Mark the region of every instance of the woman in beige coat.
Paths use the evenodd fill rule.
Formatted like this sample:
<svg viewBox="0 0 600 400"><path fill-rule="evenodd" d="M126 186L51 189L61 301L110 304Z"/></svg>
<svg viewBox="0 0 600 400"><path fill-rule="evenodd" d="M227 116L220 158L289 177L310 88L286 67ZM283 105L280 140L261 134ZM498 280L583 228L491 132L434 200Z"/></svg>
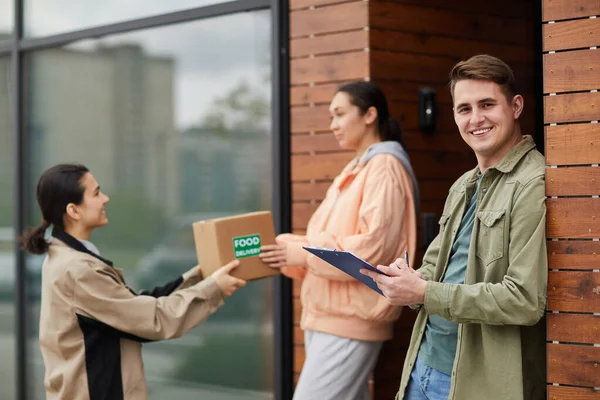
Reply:
<svg viewBox="0 0 600 400"><path fill-rule="evenodd" d="M43 218L42 224L25 235L23 241L26 250L35 254L47 254L42 270L42 285L39 339L45 366L45 387L47 399L93 400L98 399L148 399L141 353L141 342L175 338L181 336L204 320L223 304L223 300L245 285L245 281L230 276L229 272L238 265L237 261L231 262L203 280L198 266L193 268L170 283L147 292L137 293L126 284L121 270L114 268L112 262L100 256L99 251L88 239L92 231L107 224L105 205L110 201L87 168L77 164L61 164L44 171L37 185L37 199ZM49 242L44 239L45 231L52 225L52 237Z"/></svg>

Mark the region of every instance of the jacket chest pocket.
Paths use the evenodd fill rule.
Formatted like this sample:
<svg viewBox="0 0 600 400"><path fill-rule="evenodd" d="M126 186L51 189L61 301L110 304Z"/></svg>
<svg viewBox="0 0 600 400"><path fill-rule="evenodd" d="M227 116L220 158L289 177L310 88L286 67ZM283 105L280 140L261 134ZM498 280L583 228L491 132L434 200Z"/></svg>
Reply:
<svg viewBox="0 0 600 400"><path fill-rule="evenodd" d="M477 212L477 217L480 221L479 232L477 239L476 256L482 260L486 266L504 256L505 218L505 210L499 211L481 211Z"/></svg>

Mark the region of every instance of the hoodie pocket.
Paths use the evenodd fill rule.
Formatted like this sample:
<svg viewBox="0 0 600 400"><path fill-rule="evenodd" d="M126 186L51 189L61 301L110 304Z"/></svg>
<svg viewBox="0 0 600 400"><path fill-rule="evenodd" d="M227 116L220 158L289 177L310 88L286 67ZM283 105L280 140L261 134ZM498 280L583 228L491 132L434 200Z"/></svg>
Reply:
<svg viewBox="0 0 600 400"><path fill-rule="evenodd" d="M482 260L485 266L503 257L504 255L505 219L505 210L497 211L488 211L487 210L477 212L477 217L480 221L479 232L477 239L476 256Z"/></svg>

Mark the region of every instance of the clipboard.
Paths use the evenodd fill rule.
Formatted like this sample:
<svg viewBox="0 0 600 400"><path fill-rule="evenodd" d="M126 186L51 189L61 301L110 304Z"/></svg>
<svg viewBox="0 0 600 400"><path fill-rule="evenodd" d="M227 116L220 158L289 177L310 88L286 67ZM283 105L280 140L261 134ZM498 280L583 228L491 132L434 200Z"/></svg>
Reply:
<svg viewBox="0 0 600 400"><path fill-rule="evenodd" d="M384 296L373 279L360 273L360 269L364 268L386 276L388 276L351 252L305 246L301 246L306 250L361 282L369 287L381 295Z"/></svg>

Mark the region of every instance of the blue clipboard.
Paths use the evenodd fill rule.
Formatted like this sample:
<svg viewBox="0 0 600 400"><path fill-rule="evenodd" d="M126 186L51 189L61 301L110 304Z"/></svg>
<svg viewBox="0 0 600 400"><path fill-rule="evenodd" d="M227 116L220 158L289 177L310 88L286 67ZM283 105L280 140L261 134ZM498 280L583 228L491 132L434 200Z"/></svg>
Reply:
<svg viewBox="0 0 600 400"><path fill-rule="evenodd" d="M388 276L365 261L356 256L351 252L303 246L303 248L318 257L356 279L369 287L381 295L384 296L373 279L360 273L360 269L364 268L386 276Z"/></svg>

